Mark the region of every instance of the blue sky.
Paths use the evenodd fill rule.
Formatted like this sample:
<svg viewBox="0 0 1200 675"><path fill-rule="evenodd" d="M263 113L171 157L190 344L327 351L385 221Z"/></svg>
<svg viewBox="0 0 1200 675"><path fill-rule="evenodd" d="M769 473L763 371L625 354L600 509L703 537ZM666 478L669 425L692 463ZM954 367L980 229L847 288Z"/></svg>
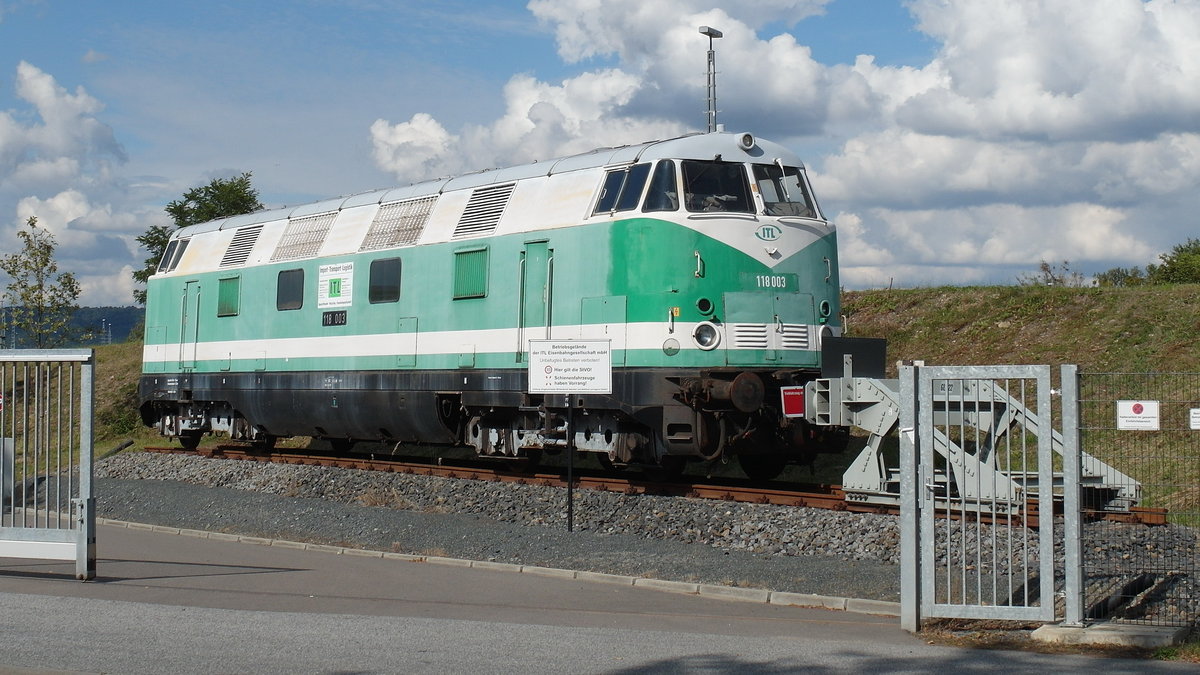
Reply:
<svg viewBox="0 0 1200 675"><path fill-rule="evenodd" d="M1117 266L1144 265L1195 233L1200 180L1200 0L758 0L569 0L420 2L405 0L188 1L0 0L0 251L16 245L15 230L31 214L56 234L61 266L82 276L85 304L128 304L131 272L144 256L132 239L151 225L168 223L162 206L209 179L251 170L265 204L281 206L457 173L700 130L704 123L705 24L725 31L717 46L720 122L786 143L807 159L822 206L839 226L844 282L848 288L1013 282L1045 259L1091 274Z"/></svg>

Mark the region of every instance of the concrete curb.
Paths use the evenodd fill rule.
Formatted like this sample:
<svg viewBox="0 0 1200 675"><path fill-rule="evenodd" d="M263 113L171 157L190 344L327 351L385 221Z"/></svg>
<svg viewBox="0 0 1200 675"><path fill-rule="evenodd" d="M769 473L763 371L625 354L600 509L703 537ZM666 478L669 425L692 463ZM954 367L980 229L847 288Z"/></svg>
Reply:
<svg viewBox="0 0 1200 675"><path fill-rule="evenodd" d="M405 562L415 562L516 573L636 587L654 591L696 595L719 600L821 608L857 613L888 616L900 616L900 605L895 602L785 592L609 574L604 573L485 561L477 561L439 556L427 556L352 548L161 526L101 518L97 518L96 523L130 529L233 542L362 557L374 557Z"/></svg>

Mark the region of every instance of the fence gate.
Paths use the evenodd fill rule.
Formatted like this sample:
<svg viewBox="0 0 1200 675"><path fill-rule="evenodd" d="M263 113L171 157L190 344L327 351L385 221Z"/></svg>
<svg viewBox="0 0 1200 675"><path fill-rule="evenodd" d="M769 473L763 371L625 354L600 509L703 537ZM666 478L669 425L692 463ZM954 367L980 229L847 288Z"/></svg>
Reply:
<svg viewBox="0 0 1200 675"><path fill-rule="evenodd" d="M1055 481L1063 481L1063 473L1054 473L1054 450L1062 451L1062 437L1052 429L1050 368L1046 366L996 366L940 367L913 366L901 368L901 394L902 608L902 622L915 631L921 617L947 617L1053 621L1055 615L1053 498Z"/></svg>
<svg viewBox="0 0 1200 675"><path fill-rule="evenodd" d="M93 435L94 356L92 350L0 350L0 493L3 499L0 514L0 557L75 560L77 579L94 579L96 566L95 507L92 479Z"/></svg>

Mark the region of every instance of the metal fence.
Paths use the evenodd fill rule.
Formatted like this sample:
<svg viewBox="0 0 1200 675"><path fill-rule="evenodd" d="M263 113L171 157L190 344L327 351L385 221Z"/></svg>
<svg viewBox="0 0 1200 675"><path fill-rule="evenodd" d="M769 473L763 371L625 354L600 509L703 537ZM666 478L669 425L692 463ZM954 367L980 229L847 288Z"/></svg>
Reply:
<svg viewBox="0 0 1200 675"><path fill-rule="evenodd" d="M1046 366L923 367L901 369L901 390L909 392L901 417L902 515L902 555L906 569L902 583L902 622L906 627L919 625L921 617L943 617L1054 620L1056 527L1052 516L1056 481L1055 450L1062 451L1061 437L1054 435L1050 412L1050 369Z"/></svg>
<svg viewBox="0 0 1200 675"><path fill-rule="evenodd" d="M0 493L3 503L0 513L0 557L76 560L76 578L90 579L95 577L95 501L92 486L94 358L92 350L0 350Z"/></svg>
<svg viewBox="0 0 1200 675"><path fill-rule="evenodd" d="M1085 500L1081 563L1085 580L1084 617L1154 625L1194 625L1200 618L1200 546L1195 535L1200 524L1200 373L1082 373L1079 378L1079 435L1081 450L1112 466L1140 485L1141 522L1121 522L1120 503L1105 505Z"/></svg>

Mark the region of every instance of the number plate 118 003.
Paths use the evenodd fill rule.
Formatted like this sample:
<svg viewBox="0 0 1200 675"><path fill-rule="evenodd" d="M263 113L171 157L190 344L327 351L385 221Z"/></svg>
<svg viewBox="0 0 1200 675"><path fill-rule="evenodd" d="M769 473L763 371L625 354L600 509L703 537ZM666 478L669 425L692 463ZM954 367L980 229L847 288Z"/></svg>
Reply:
<svg viewBox="0 0 1200 675"><path fill-rule="evenodd" d="M322 326L342 326L347 324L347 312L344 310L337 310L335 311L327 311L322 313Z"/></svg>

